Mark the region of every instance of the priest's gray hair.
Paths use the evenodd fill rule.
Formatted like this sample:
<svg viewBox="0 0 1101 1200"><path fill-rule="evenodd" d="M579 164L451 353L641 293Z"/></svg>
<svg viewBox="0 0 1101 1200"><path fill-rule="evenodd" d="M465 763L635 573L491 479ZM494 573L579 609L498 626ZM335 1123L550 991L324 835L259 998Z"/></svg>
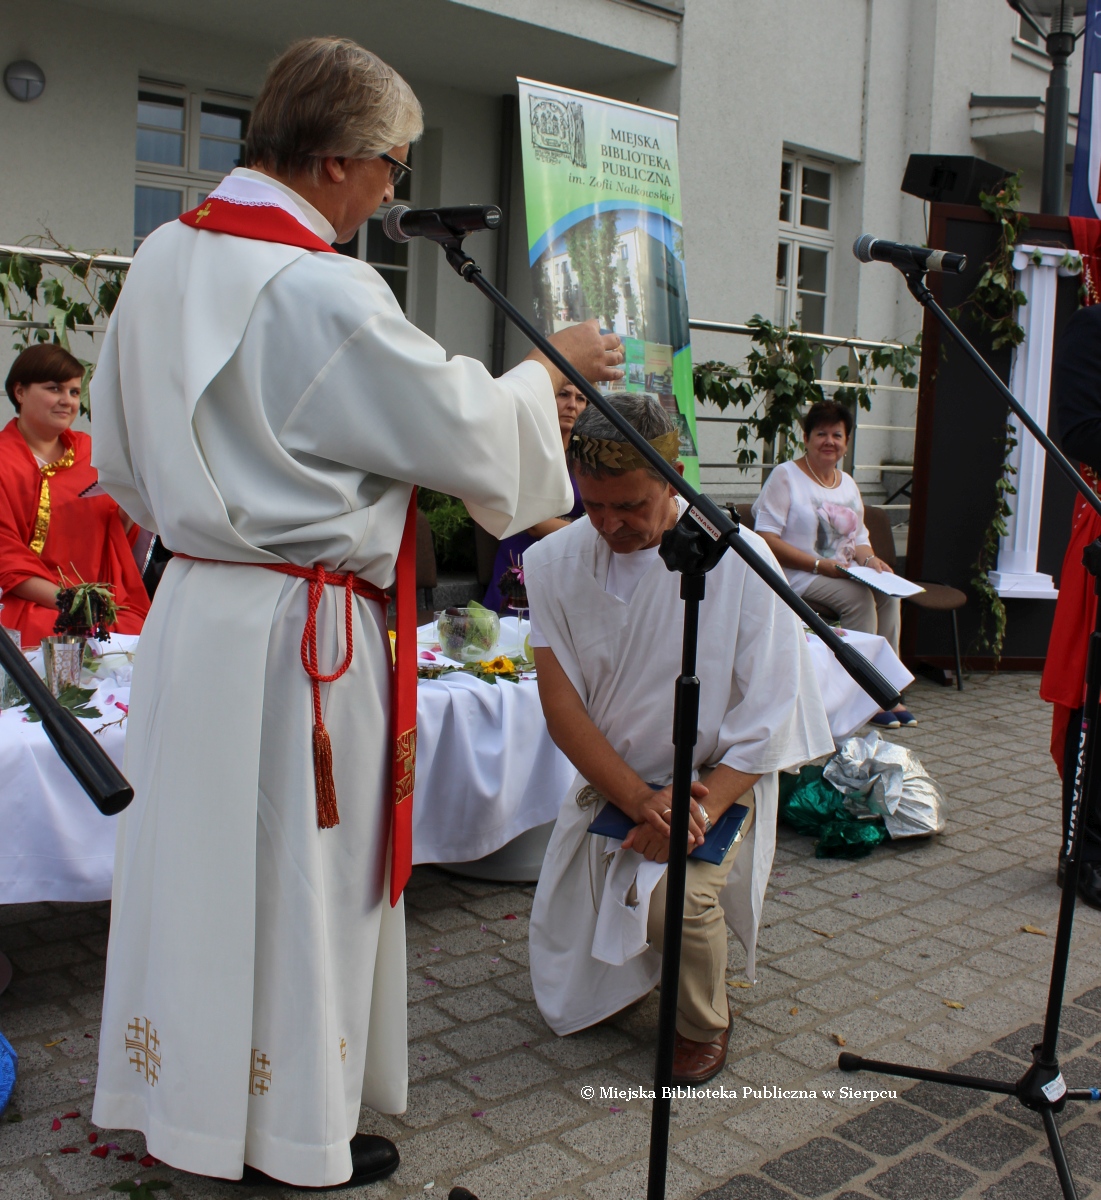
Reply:
<svg viewBox="0 0 1101 1200"><path fill-rule="evenodd" d="M296 41L272 65L250 117L245 147L245 166L260 166L284 176L308 172L317 178L324 157L372 158L417 139L423 131L422 109L409 84L384 61L348 38L316 37Z"/></svg>
<svg viewBox="0 0 1101 1200"><path fill-rule="evenodd" d="M658 400L649 394L620 393L608 395L609 404L648 441L673 432L675 427L668 413ZM588 405L580 414L571 433L585 439L619 443L633 455L637 454L624 439L620 431L594 405ZM567 448L568 465L573 474L601 478L620 473L612 469L585 460L575 449L572 439ZM665 483L664 477L655 469L644 464L642 468L653 478Z"/></svg>

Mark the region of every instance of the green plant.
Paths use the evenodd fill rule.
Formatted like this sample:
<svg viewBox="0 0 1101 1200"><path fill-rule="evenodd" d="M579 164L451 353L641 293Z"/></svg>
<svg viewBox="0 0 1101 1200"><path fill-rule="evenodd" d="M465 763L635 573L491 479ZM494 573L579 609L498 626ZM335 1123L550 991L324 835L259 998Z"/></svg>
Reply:
<svg viewBox="0 0 1101 1200"><path fill-rule="evenodd" d="M1027 217L1019 211L1021 179L1019 172L1005 180L1000 189L990 194L980 192L980 205L998 224L998 240L972 293L961 305L951 311L952 319L958 322L965 314L972 316L983 330L992 334L992 349L1018 345L1024 340L1024 330L1016 321L1018 307L1028 302L1025 294L1015 287L1014 250L1020 236L1030 226Z"/></svg>
<svg viewBox="0 0 1101 1200"><path fill-rule="evenodd" d="M0 310L5 319L15 321L41 321L48 325L44 328L34 328L28 325L12 330L13 348L19 352L37 342L53 342L71 352L70 337L78 325L93 325L109 317L118 299L125 273L121 268L102 269L94 266L90 257L67 264L44 263L29 252L0 258ZM81 412L88 414L88 389L95 366L90 361L80 359L85 368L81 397ZM42 239L50 248L66 250L51 235Z"/></svg>
<svg viewBox="0 0 1101 1200"><path fill-rule="evenodd" d="M456 498L421 487L418 491L418 507L425 513L433 533L437 563L440 568L455 571L473 571L476 567L474 524L464 504Z"/></svg>
<svg viewBox="0 0 1101 1200"><path fill-rule="evenodd" d="M754 345L741 367L718 361L703 362L694 367L694 392L698 401L714 403L721 411L733 404L749 412L737 431L737 464L755 464L758 456L751 443L763 441L765 463L792 458L801 446L799 418L812 404L826 397L819 381L823 348L796 329L782 329L756 314L747 322ZM833 397L852 408L871 409L870 391L879 383L875 372L891 371L904 387L917 386L916 364L920 353L920 340L898 347L886 347L856 354L855 368L839 367L838 378L845 385L836 390Z"/></svg>
<svg viewBox="0 0 1101 1200"><path fill-rule="evenodd" d="M970 582L979 597L979 626L976 634L975 645L978 650L990 649L996 662L1001 658L1007 626L1006 607L989 577L989 573L996 565L1001 537L1007 534L1007 518L1013 514L1008 497L1017 493L1012 481L1017 469L1009 462L1012 451L1017 444L1013 425L1007 421L1001 437L1002 470L995 485L995 510L984 535L979 554L974 564L975 574Z"/></svg>

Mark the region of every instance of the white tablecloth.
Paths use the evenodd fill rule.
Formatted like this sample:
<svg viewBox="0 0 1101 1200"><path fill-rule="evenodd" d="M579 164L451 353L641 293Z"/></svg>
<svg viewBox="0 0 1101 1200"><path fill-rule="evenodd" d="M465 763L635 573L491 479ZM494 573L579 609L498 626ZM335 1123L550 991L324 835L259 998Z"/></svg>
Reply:
<svg viewBox="0 0 1101 1200"><path fill-rule="evenodd" d="M414 802L414 862L464 862L490 854L522 833L553 820L575 771L546 734L535 681L488 683L456 673L438 680L422 680L418 690L418 753ZM0 713L0 904L50 900L91 901L110 897L116 822L98 812L59 760L39 723L28 722L19 709ZM88 723L113 759L121 765L125 731L121 706L128 704L131 659L137 638L115 637L108 646L92 703L105 715ZM824 645L813 635L809 641L834 736L840 740L864 723L877 708L840 668ZM899 689L913 680L882 638L852 633L846 635Z"/></svg>

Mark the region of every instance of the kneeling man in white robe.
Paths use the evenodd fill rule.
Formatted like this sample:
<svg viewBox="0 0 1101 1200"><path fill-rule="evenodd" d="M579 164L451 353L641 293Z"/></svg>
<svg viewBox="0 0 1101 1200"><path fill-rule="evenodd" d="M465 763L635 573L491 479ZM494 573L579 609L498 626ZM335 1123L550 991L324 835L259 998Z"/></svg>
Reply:
<svg viewBox="0 0 1101 1200"><path fill-rule="evenodd" d="M577 420L567 453L589 520L579 520L531 547L523 557L541 699L551 736L579 771L561 807L541 873L530 926L531 975L538 1007L554 1031L563 1036L592 1025L646 995L660 978L671 806L673 700L682 642L680 579L657 558L661 537L678 519L686 504L598 411L590 408ZM725 983L728 923L746 947L748 975L753 976L756 933L775 844L778 771L832 752L834 747L806 642L799 620L735 553L728 553L709 574L700 614L700 709L688 854L735 802L749 809L741 831L719 866L691 857L688 862L673 1082L698 1083L715 1076L725 1065L730 1016ZM624 396L614 406L676 468L678 437L661 405L645 397ZM635 823L622 842L586 832L606 802L612 802ZM742 535L775 570L780 570L763 540L744 530Z"/></svg>

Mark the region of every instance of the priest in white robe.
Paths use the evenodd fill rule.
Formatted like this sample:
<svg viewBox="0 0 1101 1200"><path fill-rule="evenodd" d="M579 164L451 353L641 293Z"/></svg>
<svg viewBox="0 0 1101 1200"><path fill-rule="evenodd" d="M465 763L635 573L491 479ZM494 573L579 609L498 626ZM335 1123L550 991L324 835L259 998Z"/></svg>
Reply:
<svg viewBox="0 0 1101 1200"><path fill-rule="evenodd" d="M446 353L406 319L383 279L368 265L333 252L392 192L423 119L411 88L386 64L348 40L315 38L292 46L273 67L251 117L245 161L194 211L152 233L137 254L107 332L92 389L94 457L102 486L173 551L144 630L135 666L125 765L136 799L120 819L94 1121L101 1126L139 1129L154 1157L197 1174L310 1187L360 1184L392 1173L399 1159L392 1142L357 1133L361 1102L391 1114L404 1110L407 1086L404 917L401 900L390 905L399 824L391 800L391 663L382 590L393 584L414 484L460 496L481 525L500 537L566 510L571 501L553 396L563 377L537 354L495 381L480 363ZM595 322L556 334L559 347L591 380L619 378L618 338L600 335ZM408 737L398 759L410 792L414 741Z"/></svg>
<svg viewBox="0 0 1101 1200"><path fill-rule="evenodd" d="M579 771L563 802L541 871L530 924L531 977L538 1006L551 1028L561 1036L586 1028L645 996L660 979L671 805L673 699L682 646L680 579L657 557L661 535L677 521L686 504L597 410L589 408L574 427L567 454L588 516L525 551L524 564L541 698L551 735ZM694 1084L715 1076L725 1064L730 1017L725 983L728 923L746 947L751 979L757 929L775 844L779 771L832 752L834 747L803 630L797 619L737 555L728 552L708 576L700 614L700 713L696 744L689 854L734 802L748 808L743 835L718 866L688 858L673 1081ZM676 463L677 434L663 408L650 398L624 396L612 402L667 461ZM622 842L586 832L605 802L615 803L635 824ZM764 560L780 571L762 538L742 531Z"/></svg>

